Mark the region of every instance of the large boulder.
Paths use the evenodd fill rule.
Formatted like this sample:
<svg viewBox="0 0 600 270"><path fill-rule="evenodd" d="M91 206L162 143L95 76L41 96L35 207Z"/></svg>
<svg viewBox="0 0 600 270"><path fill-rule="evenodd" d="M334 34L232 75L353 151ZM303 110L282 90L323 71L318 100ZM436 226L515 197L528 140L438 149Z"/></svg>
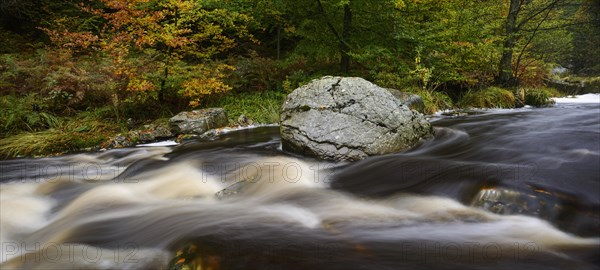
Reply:
<svg viewBox="0 0 600 270"><path fill-rule="evenodd" d="M223 108L208 108L206 109L196 110L189 112L182 112L176 115L169 120L169 125L173 134L202 134L211 129L223 127L228 125L228 120L226 112Z"/></svg>
<svg viewBox="0 0 600 270"><path fill-rule="evenodd" d="M412 110L395 97L387 90L360 78L327 76L313 81L308 84L297 89L288 95L282 107L280 117L280 128L283 150L328 160L358 160L370 156L402 151L413 146L422 138L432 135L433 129L431 125L422 114Z"/></svg>

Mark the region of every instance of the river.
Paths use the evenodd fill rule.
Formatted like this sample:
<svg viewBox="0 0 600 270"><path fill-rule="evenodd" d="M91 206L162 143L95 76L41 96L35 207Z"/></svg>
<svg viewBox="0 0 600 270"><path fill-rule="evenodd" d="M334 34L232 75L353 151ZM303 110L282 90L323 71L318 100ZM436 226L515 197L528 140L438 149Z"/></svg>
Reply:
<svg viewBox="0 0 600 270"><path fill-rule="evenodd" d="M203 269L600 269L600 96L592 94L591 104L562 99L554 107L483 111L479 114L457 117L433 116L436 136L405 152L369 158L355 163L324 162L281 152L278 127L270 126L228 132L212 140L190 140L176 146L137 147L38 159L0 160L0 233L2 269L168 269L190 269L183 266L195 265Z"/></svg>

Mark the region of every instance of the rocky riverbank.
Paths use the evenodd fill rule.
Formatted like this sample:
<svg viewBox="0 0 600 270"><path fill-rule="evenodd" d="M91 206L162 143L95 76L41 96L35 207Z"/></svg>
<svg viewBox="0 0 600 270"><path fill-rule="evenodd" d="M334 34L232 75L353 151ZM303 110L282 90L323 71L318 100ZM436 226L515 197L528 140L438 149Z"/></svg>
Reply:
<svg viewBox="0 0 600 270"><path fill-rule="evenodd" d="M130 147L142 144L147 144L160 141L171 140L177 143L181 142L182 140L194 138L212 139L219 135L229 131L252 127L255 127L253 121L242 114L236 121L229 120L226 110L222 108L207 108L198 110L188 111L181 112L168 120L152 124L144 125L144 129L137 129L124 133L118 134L109 140L108 144L104 145L103 149L115 148Z"/></svg>

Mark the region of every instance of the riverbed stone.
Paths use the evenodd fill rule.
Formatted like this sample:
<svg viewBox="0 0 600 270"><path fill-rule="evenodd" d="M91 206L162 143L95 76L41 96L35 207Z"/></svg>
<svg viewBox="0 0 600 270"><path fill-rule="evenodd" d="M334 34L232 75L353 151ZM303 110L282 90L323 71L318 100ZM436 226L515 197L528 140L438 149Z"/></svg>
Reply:
<svg viewBox="0 0 600 270"><path fill-rule="evenodd" d="M119 134L113 138L109 145L110 148L116 148L129 147L133 145L133 144L130 138L129 137L122 134Z"/></svg>
<svg viewBox="0 0 600 270"><path fill-rule="evenodd" d="M211 129L223 127L228 125L228 120L226 112L223 108L208 108L199 110L181 112L170 119L169 124L171 131L175 134L202 134Z"/></svg>
<svg viewBox="0 0 600 270"><path fill-rule="evenodd" d="M410 109L408 105L404 104L387 90L361 78L353 77L335 77L328 76L315 80L297 89L288 95L282 107L280 115L280 130L283 150L327 160L358 160L371 156L403 151L413 146L421 140L432 135L433 129L431 125L422 114Z"/></svg>
<svg viewBox="0 0 600 270"><path fill-rule="evenodd" d="M173 133L170 131L169 127L165 124L157 124L153 125L145 125L143 130L138 131L138 138L140 142L151 142L157 140L170 138L174 137Z"/></svg>

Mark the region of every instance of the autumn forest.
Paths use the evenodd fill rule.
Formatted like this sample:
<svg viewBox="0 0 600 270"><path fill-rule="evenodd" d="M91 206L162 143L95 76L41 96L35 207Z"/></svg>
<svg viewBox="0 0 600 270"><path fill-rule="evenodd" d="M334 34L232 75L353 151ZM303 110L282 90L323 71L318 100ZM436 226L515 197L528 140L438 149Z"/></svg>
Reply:
<svg viewBox="0 0 600 270"><path fill-rule="evenodd" d="M450 108L544 106L552 96L594 91L600 89L600 0L311 0L35 0L0 0L0 130L0 156L34 155L80 149L100 145L113 135L174 115L183 110L207 107L225 107L234 123L242 113L256 123L276 123L279 106L286 94L313 79L328 75L359 76L381 86L418 94L423 98L428 113ZM39 145L31 141L45 141L47 145Z"/></svg>

